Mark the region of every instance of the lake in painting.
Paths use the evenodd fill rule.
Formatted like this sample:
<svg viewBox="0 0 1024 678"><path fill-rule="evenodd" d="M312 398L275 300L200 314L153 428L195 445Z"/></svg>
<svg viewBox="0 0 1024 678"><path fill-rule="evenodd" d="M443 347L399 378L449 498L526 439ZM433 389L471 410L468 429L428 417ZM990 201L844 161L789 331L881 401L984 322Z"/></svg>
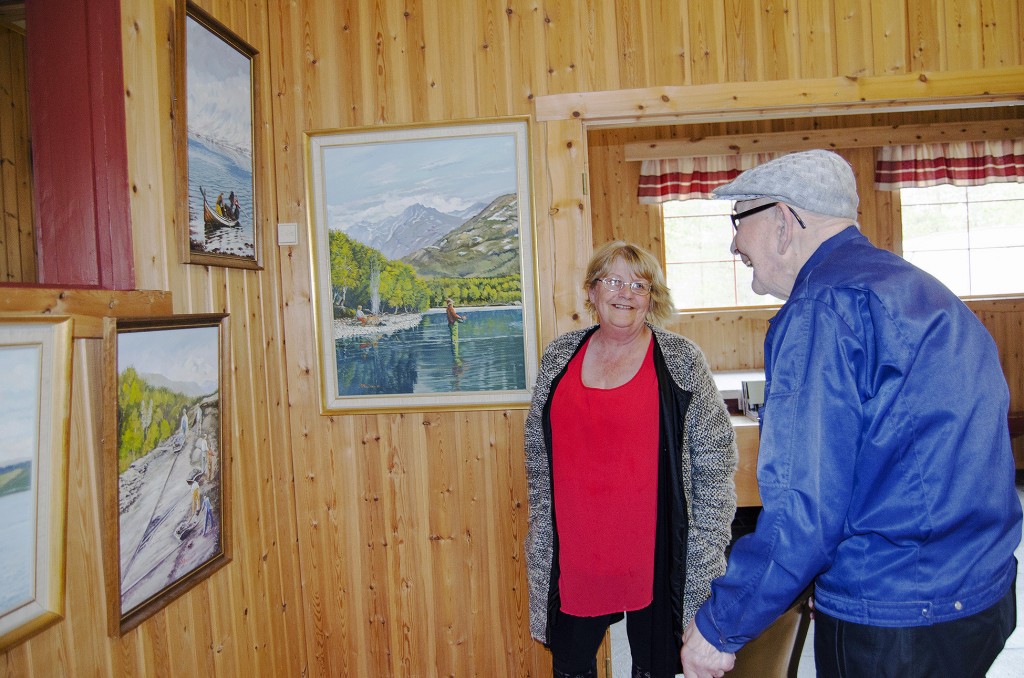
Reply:
<svg viewBox="0 0 1024 678"><path fill-rule="evenodd" d="M4 517L0 524L0 609L0 614L4 614L32 599L33 593L33 568L34 552L32 491L24 491L0 496L0 516Z"/></svg>
<svg viewBox="0 0 1024 678"><path fill-rule="evenodd" d="M443 308L424 313L418 325L392 333L337 338L336 345L339 396L447 393L520 390L526 388L522 307L516 306L496 308L460 308L458 312L467 319L457 325L457 335L452 337Z"/></svg>

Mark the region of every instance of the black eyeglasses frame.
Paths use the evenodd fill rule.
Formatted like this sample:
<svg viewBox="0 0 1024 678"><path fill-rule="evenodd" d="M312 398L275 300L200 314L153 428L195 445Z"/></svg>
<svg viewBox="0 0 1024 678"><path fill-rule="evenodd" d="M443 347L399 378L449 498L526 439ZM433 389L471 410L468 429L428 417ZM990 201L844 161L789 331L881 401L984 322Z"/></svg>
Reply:
<svg viewBox="0 0 1024 678"><path fill-rule="evenodd" d="M777 202L768 203L737 213L730 215L735 230L738 230L739 221L745 218L779 205L785 205L793 215L802 229L806 229L804 222L791 206L778 200Z"/></svg>

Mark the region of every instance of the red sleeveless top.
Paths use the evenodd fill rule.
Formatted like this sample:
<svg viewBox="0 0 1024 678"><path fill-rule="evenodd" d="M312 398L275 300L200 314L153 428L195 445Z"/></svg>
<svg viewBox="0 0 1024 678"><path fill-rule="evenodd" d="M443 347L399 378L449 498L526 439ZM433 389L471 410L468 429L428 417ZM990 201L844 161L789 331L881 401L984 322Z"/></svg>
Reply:
<svg viewBox="0 0 1024 678"><path fill-rule="evenodd" d="M612 389L589 388L582 383L581 371L586 345L573 357L553 396L551 410L554 505L559 545L561 610L575 616L593 616L640 609L652 603L658 468L659 418L657 375L653 363L653 339L638 373L629 382Z"/></svg>

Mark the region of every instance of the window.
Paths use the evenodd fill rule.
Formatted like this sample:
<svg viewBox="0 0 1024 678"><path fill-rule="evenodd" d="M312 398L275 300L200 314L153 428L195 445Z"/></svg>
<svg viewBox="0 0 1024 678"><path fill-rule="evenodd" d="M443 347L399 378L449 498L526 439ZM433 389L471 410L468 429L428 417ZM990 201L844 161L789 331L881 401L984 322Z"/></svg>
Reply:
<svg viewBox="0 0 1024 678"><path fill-rule="evenodd" d="M1024 183L995 183L978 186L966 187L943 185L931 187L901 189L904 258L933 274L959 296L980 296L1024 293L1024 275L1020 272L1024 257Z"/></svg>
<svg viewBox="0 0 1024 678"><path fill-rule="evenodd" d="M901 189L903 242L903 257L935 276L960 297L1024 294L1024 275L1020 272L1024 259L1024 183L995 183L972 187L940 186ZM700 309L779 305L780 301L774 297L756 295L751 289L752 273L729 249L733 232L728 216L732 208L732 201L694 199L662 203L667 281L677 309Z"/></svg>
<svg viewBox="0 0 1024 678"><path fill-rule="evenodd" d="M669 201L662 204L667 282L677 308L696 309L780 305L780 301L774 297L757 295L751 289L752 273L737 256L732 255L730 251L733 229L728 215L732 212L732 201L723 200L692 199L681 201Z"/></svg>

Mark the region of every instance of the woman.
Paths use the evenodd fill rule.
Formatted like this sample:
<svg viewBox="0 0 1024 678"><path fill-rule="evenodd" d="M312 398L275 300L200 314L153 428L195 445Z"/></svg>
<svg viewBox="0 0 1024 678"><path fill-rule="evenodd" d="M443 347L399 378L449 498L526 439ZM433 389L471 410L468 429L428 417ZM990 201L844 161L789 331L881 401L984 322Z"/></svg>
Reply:
<svg viewBox="0 0 1024 678"><path fill-rule="evenodd" d="M595 250L585 276L586 307L599 320L596 326L557 337L544 352L526 425L526 460L530 509L526 553L530 592L531 634L551 649L555 678L596 676L596 652L609 624L626 616L634 676L669 677L680 671L679 657L684 629L709 594L711 580L725 572L725 552L735 509L733 476L737 461L734 431L704 356L692 342L657 326L670 315L673 306L659 264L648 251L617 240Z"/></svg>

